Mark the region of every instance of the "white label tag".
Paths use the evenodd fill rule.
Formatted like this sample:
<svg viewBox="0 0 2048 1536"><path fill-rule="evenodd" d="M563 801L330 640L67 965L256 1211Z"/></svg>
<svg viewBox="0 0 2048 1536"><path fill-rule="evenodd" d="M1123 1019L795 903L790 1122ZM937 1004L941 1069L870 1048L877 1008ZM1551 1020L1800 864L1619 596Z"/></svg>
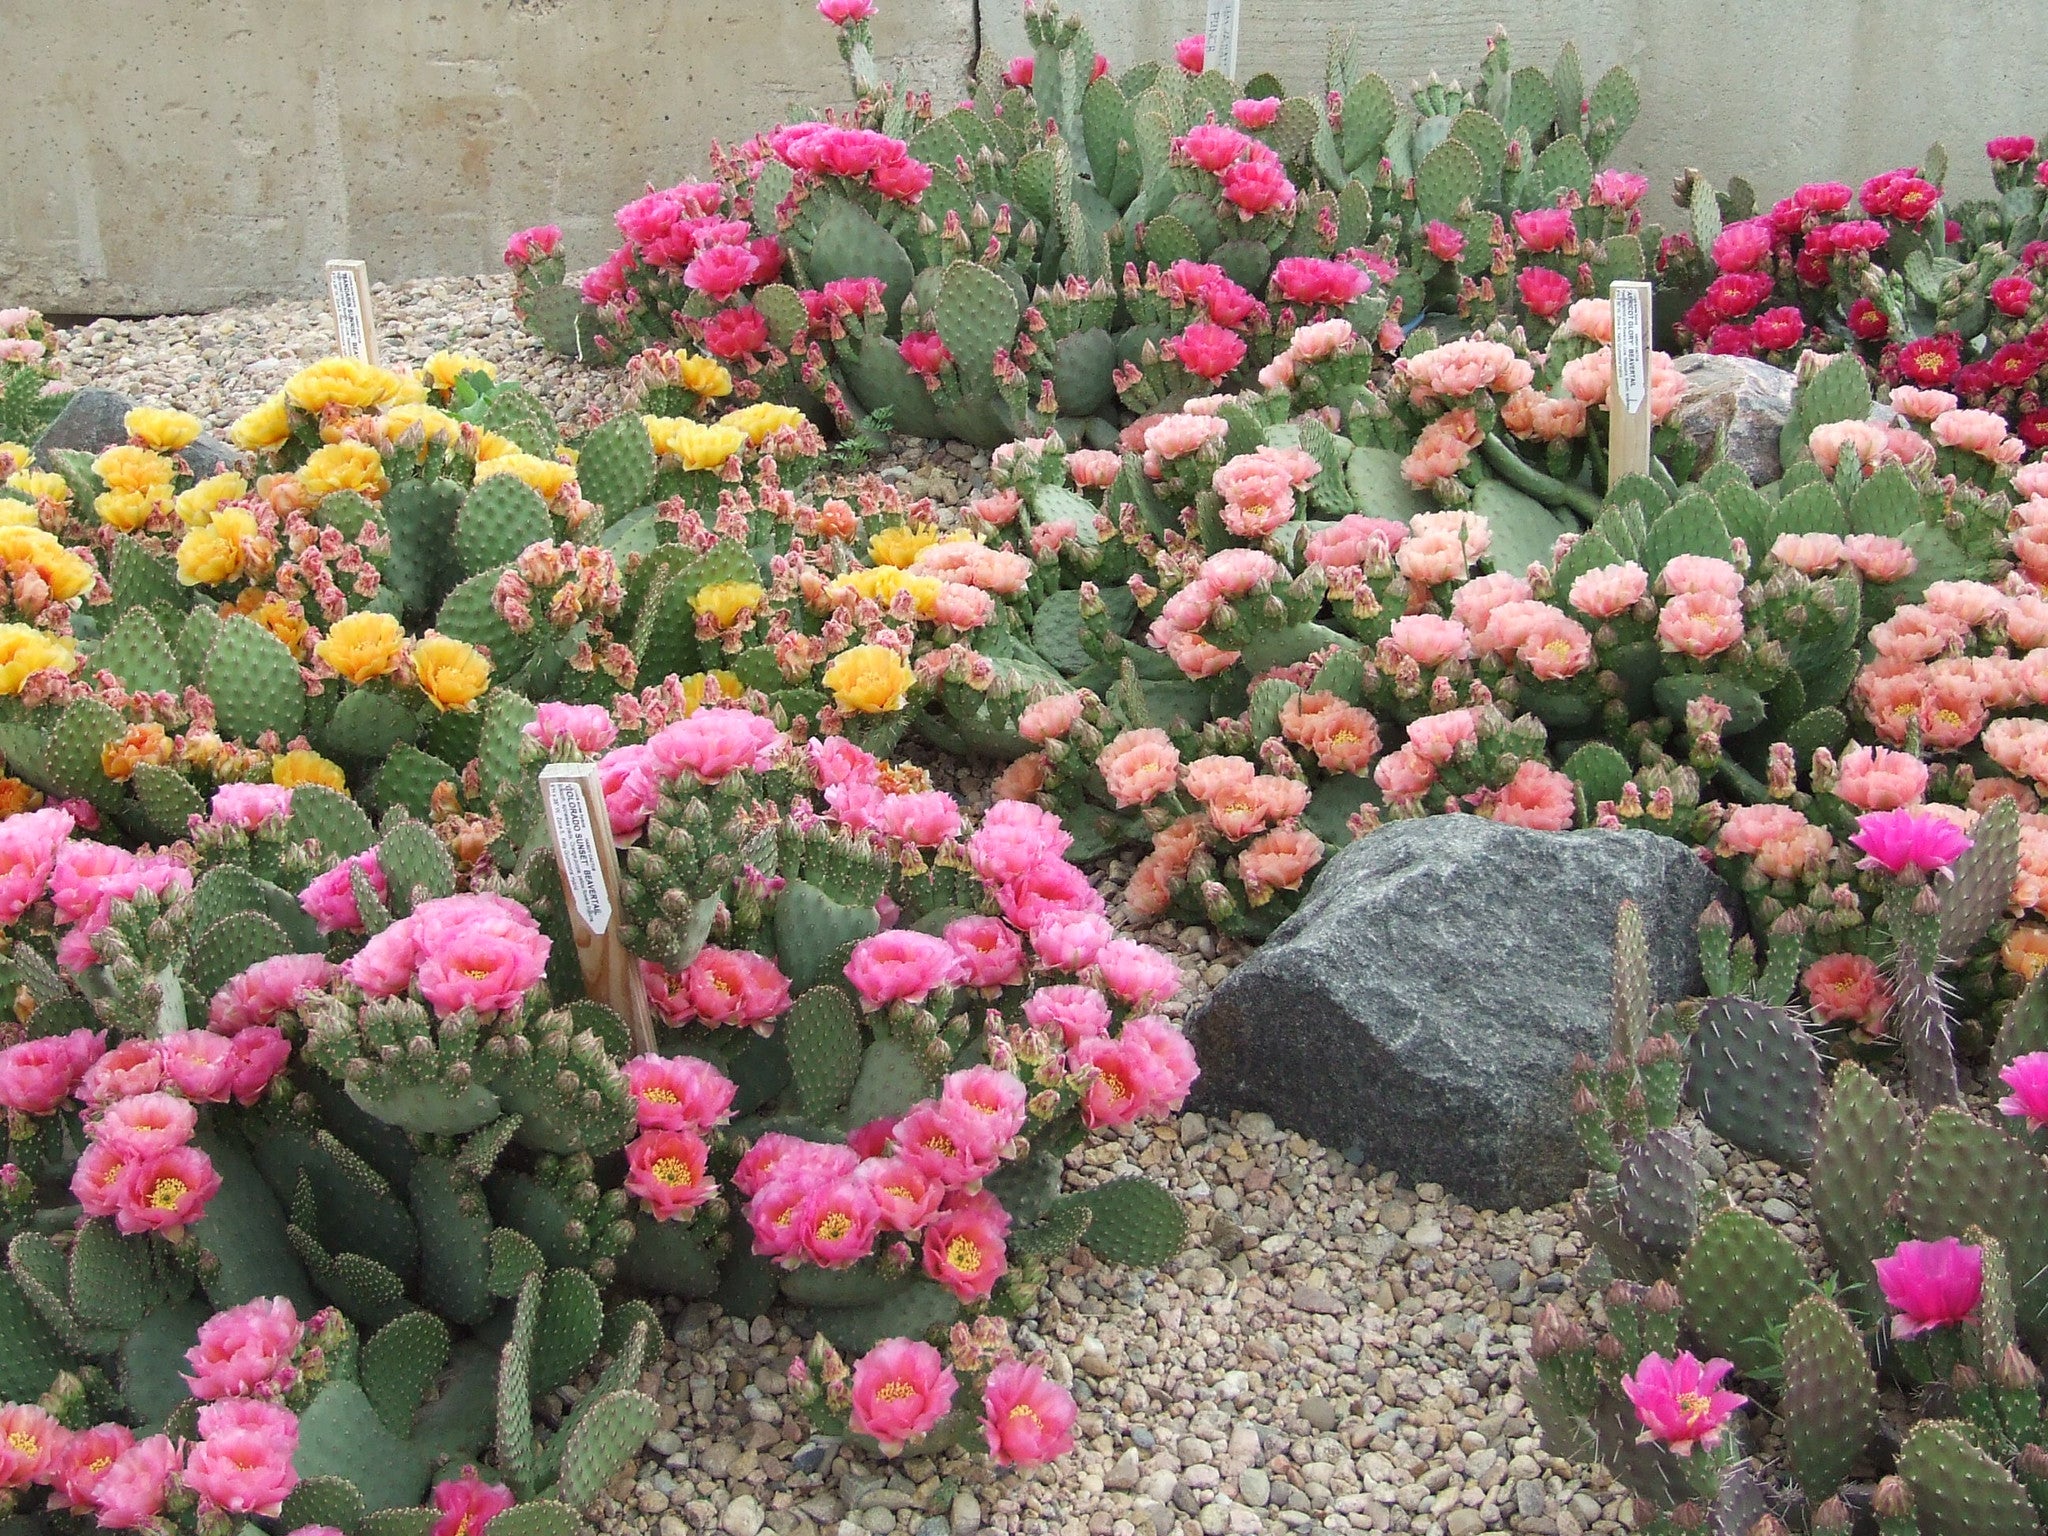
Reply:
<svg viewBox="0 0 2048 1536"><path fill-rule="evenodd" d="M338 344L341 354L366 362L372 361L369 331L366 321L367 297L360 289L361 273L353 263L329 262L327 269L331 304L336 324Z"/></svg>
<svg viewBox="0 0 2048 1536"><path fill-rule="evenodd" d="M1231 79L1236 79L1240 0L1208 0L1205 36L1205 69L1217 71Z"/></svg>
<svg viewBox="0 0 2048 1536"><path fill-rule="evenodd" d="M547 781L548 810L556 839L563 882L580 917L593 934L602 935L608 927L612 911L588 807L581 785L573 780L561 779Z"/></svg>
<svg viewBox="0 0 2048 1536"><path fill-rule="evenodd" d="M1614 367L1618 391L1624 410L1632 413L1642 409L1648 398L1646 284L1616 283L1611 292Z"/></svg>

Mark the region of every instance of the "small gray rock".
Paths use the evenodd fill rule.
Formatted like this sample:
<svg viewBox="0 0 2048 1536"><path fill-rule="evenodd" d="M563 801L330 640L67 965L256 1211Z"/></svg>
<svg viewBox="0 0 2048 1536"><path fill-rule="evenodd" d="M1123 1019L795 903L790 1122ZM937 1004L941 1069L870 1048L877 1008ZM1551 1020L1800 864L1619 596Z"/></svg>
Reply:
<svg viewBox="0 0 2048 1536"><path fill-rule="evenodd" d="M1312 1395L1304 1400L1301 1411L1304 1419L1317 1431L1326 1433L1335 1429L1340 1420L1338 1407L1320 1395Z"/></svg>
<svg viewBox="0 0 2048 1536"><path fill-rule="evenodd" d="M790 1465L794 1470L804 1473L815 1473L829 1462L842 1443L839 1439L827 1436L813 1436L801 1446L790 1458Z"/></svg>
<svg viewBox="0 0 2048 1536"><path fill-rule="evenodd" d="M1485 1267L1489 1278L1497 1289L1505 1294L1512 1294L1521 1284L1522 1267L1516 1260L1503 1258L1488 1262Z"/></svg>
<svg viewBox="0 0 2048 1536"><path fill-rule="evenodd" d="M1140 1474L1140 1461L1135 1447L1127 1447L1120 1457L1103 1476L1104 1487L1111 1490L1126 1491L1136 1489Z"/></svg>
<svg viewBox="0 0 2048 1536"><path fill-rule="evenodd" d="M1674 367L1687 378L1688 388L1669 420L1700 448L1700 469L1724 458L1740 466L1756 485L1781 479L1780 433L1790 415L1795 381L1791 373L1755 359L1707 354L1687 354L1674 360Z"/></svg>
<svg viewBox="0 0 2048 1536"><path fill-rule="evenodd" d="M764 1514L759 1502L750 1494L741 1494L730 1502L720 1516L720 1529L728 1536L757 1536L764 1523Z"/></svg>
<svg viewBox="0 0 2048 1536"><path fill-rule="evenodd" d="M1781 1225L1796 1221L1799 1213L1795 1207L1781 1198L1773 1197L1763 1201L1760 1207L1763 1215L1772 1222Z"/></svg>
<svg viewBox="0 0 2048 1536"><path fill-rule="evenodd" d="M1245 1504L1253 1508L1265 1508L1271 1495L1271 1476L1262 1468L1252 1467L1240 1474L1238 1481L1240 1497Z"/></svg>
<svg viewBox="0 0 2048 1536"><path fill-rule="evenodd" d="M978 1500L972 1491L962 1489L954 1496L950 1508L950 1530L953 1536L969 1536L980 1529L982 1521L982 1511Z"/></svg>
<svg viewBox="0 0 2048 1536"><path fill-rule="evenodd" d="M1723 887L1690 851L1675 840L1635 831L1534 832L1470 815L1397 821L1352 844L1325 866L1308 900L1214 992L1189 1027L1202 1067L1201 1108L1261 1109L1331 1146L1362 1142L1370 1163L1444 1186L1475 1206L1534 1209L1565 1199L1578 1184L1584 1159L1568 1113L1569 1067L1576 1053L1604 1054L1611 1025L1613 938L1619 903L1629 897L1642 909L1657 997L1670 1000L1698 992L1697 918Z"/></svg>

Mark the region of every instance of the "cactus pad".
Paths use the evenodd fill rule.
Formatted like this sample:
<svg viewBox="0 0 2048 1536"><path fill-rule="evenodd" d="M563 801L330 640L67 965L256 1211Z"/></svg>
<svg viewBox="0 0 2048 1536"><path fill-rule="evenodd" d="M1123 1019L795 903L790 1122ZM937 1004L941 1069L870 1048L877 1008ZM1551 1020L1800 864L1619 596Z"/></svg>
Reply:
<svg viewBox="0 0 2048 1536"><path fill-rule="evenodd" d="M1116 1179L1069 1197L1093 1212L1084 1241L1096 1255L1108 1261L1153 1269L1166 1263L1180 1251L1186 1240L1187 1220L1179 1201L1169 1192L1149 1180L1135 1176Z"/></svg>
<svg viewBox="0 0 2048 1536"><path fill-rule="evenodd" d="M1703 1177L1689 1136L1683 1129L1669 1128L1653 1131L1626 1147L1618 1180L1620 1218L1624 1232L1637 1244L1668 1259L1681 1255L1690 1243L1699 1219L1699 1200Z"/></svg>
<svg viewBox="0 0 2048 1536"><path fill-rule="evenodd" d="M252 744L265 731L274 731L282 741L298 735L304 718L305 693L297 662L285 644L265 628L238 615L225 621L209 652L202 684L213 701L220 735Z"/></svg>
<svg viewBox="0 0 2048 1536"><path fill-rule="evenodd" d="M1799 1251L1764 1219L1741 1210L1724 1210L1711 1217L1701 1228L1679 1271L1679 1285L1692 1326L1709 1353L1730 1359L1747 1375L1774 1369L1779 1359L1778 1331L1789 1311L1811 1287Z"/></svg>
<svg viewBox="0 0 2048 1536"><path fill-rule="evenodd" d="M353 1532L365 1514L363 1499L351 1483L338 1476L326 1475L302 1479L285 1500L279 1521L290 1531L309 1525L325 1526L348 1533Z"/></svg>
<svg viewBox="0 0 2048 1536"><path fill-rule="evenodd" d="M1938 1110L1930 1115L1904 1181L1905 1217L1913 1236L1922 1239L1959 1235L1976 1225L2002 1240L2019 1287L2016 1299L2020 1329L2036 1351L2048 1344L2048 1181L2044 1181L2041 1159L2003 1131L1957 1110Z"/></svg>
<svg viewBox="0 0 2048 1536"><path fill-rule="evenodd" d="M1887 1210L1904 1177L1912 1149L1912 1131L1903 1105L1866 1070L1855 1063L1846 1063L1837 1071L1822 1119L1809 1179L1815 1211L1825 1243L1847 1284L1868 1288L1872 1260L1890 1252L1901 1234Z"/></svg>
<svg viewBox="0 0 2048 1536"><path fill-rule="evenodd" d="M608 1483L633 1460L658 1423L658 1408L652 1399L636 1391L615 1392L589 1405L567 1438L557 1491L564 1502L578 1509L594 1501Z"/></svg>
<svg viewBox="0 0 2048 1536"><path fill-rule="evenodd" d="M1923 1536L2034 1536L2038 1529L2031 1503L2022 1487L2005 1469L1972 1444L1968 1426L1959 1422L1929 1420L1915 1426L1899 1452L1898 1470L1913 1492L1915 1509Z"/></svg>
<svg viewBox="0 0 2048 1536"><path fill-rule="evenodd" d="M516 476L502 473L481 481L470 492L455 520L455 550L464 571L472 575L512 563L529 545L550 539L553 527L546 503L536 491Z"/></svg>
<svg viewBox="0 0 2048 1536"><path fill-rule="evenodd" d="M166 640L156 617L146 609L136 608L127 612L91 653L92 668L113 672L130 691L177 693L183 685L177 659Z"/></svg>
<svg viewBox="0 0 2048 1536"><path fill-rule="evenodd" d="M1703 1007L1690 1048L1689 1095L1707 1125L1736 1145L1790 1166L1803 1166L1811 1159L1814 1131L1824 1079L1817 1049L1797 1014L1737 997L1714 998Z"/></svg>
<svg viewBox="0 0 2048 1536"><path fill-rule="evenodd" d="M206 800L185 776L174 769L150 763L138 764L130 780L137 801L152 833L161 840L172 841L188 835L190 816L206 814Z"/></svg>
<svg viewBox="0 0 2048 1536"><path fill-rule="evenodd" d="M442 760L410 746L400 745L394 749L375 781L375 799L382 808L403 807L422 820L431 814L433 793L440 784L456 782L460 776Z"/></svg>
<svg viewBox="0 0 2048 1536"><path fill-rule="evenodd" d="M357 1375L364 1392L386 1427L395 1435L409 1436L417 1410L449 1357L450 1338L446 1324L432 1312L411 1311L391 1321L362 1343Z"/></svg>
<svg viewBox="0 0 2048 1536"><path fill-rule="evenodd" d="M352 799L325 786L311 785L294 789L287 834L292 842L317 842L322 853L334 859L348 858L368 850L375 842L374 827Z"/></svg>
<svg viewBox="0 0 2048 1536"><path fill-rule="evenodd" d="M427 1486L428 1466L422 1452L387 1428L362 1388L348 1380L330 1382L300 1416L296 1467L303 1478L339 1477L353 1486L361 1496L365 1510L374 1511L416 1505Z"/></svg>
<svg viewBox="0 0 2048 1536"><path fill-rule="evenodd" d="M2020 850L2017 802L2001 797L1978 820L1971 845L1954 864L1952 881L1941 895L1939 953L1944 964L1954 965L1963 962L2005 913L2019 869Z"/></svg>
<svg viewBox="0 0 2048 1536"><path fill-rule="evenodd" d="M1827 1296L1812 1295L1795 1305L1783 1333L1784 1387L1779 1408L1790 1463L1810 1503L1818 1504L1836 1492L1876 1433L1878 1422L1877 1384L1861 1336L1843 1309Z"/></svg>

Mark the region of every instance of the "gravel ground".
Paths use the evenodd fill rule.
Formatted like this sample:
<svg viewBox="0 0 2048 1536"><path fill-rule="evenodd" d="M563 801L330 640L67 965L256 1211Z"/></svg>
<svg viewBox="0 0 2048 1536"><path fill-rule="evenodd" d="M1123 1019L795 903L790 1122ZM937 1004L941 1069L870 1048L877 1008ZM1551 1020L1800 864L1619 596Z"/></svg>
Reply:
<svg viewBox="0 0 2048 1536"><path fill-rule="evenodd" d="M797 1413L784 1411L785 1369L802 1344L787 1326L725 1318L707 1303L673 1308L653 1390L663 1404L664 1426L595 1514L614 1536L907 1533L1084 1532L1092 1536L1219 1536L1270 1531L1367 1530L1470 1536L1506 1530L1569 1536L1621 1530L1625 1499L1609 1482L1545 1455L1512 1381L1537 1307L1551 1299L1581 1311L1583 1288L1571 1279L1584 1253L1565 1210L1484 1212L1457 1204L1435 1185L1410 1186L1250 1114L1205 1122L1199 1115L1105 1139L1075 1155L1069 1181L1079 1184L1144 1170L1187 1200L1195 1225L1190 1248L1162 1273L1136 1274L1080 1257L1058 1271L1022 1337L1047 1351L1083 1406L1076 1453L1054 1468L1002 1474L958 1452L884 1465L808 1436ZM190 410L221 427L333 344L324 304L300 301L205 315L96 322L64 336L70 376ZM505 277L431 279L373 290L386 361L417 363L444 346L482 355L541 394L565 423L618 406L618 377L551 358L517 329ZM986 456L901 442L878 467L916 493L956 500L985 486ZM1202 927L1129 925L1180 958L1189 986L1169 1012L1190 1009L1246 951ZM1712 1149L1726 1193L1812 1245L1798 1210L1800 1180ZM985 777L953 768L939 777L971 802L985 795ZM1101 873L1113 897L1129 866Z"/></svg>

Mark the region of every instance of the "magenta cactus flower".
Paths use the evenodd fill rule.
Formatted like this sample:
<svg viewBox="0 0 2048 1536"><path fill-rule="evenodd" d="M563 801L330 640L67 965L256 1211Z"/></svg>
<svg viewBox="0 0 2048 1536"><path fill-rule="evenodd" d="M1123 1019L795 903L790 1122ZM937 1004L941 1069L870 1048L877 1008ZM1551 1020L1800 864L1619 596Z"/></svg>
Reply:
<svg viewBox="0 0 2048 1536"><path fill-rule="evenodd" d="M1858 829L1849 841L1866 855L1859 867L1883 870L1896 879L1919 879L1949 867L1972 846L1972 839L1952 822L1930 810L1912 807L1866 813L1858 818Z"/></svg>
<svg viewBox="0 0 2048 1536"><path fill-rule="evenodd" d="M1723 1428L1730 1415L1749 1400L1743 1395L1719 1390L1733 1366L1730 1361L1717 1358L1702 1362L1689 1352L1680 1352L1674 1361L1653 1353L1644 1356L1634 1373L1623 1378L1623 1387L1644 1427L1638 1443L1659 1442L1678 1455L1689 1457L1697 1444L1711 1449L1719 1444Z"/></svg>
<svg viewBox="0 0 2048 1536"><path fill-rule="evenodd" d="M1874 1268L1885 1299L1895 1312L1892 1322L1895 1338L1908 1339L1941 1327L1974 1320L1982 1293L1982 1249L1945 1236L1937 1241L1903 1241L1890 1257L1874 1261Z"/></svg>
<svg viewBox="0 0 2048 1536"><path fill-rule="evenodd" d="M1999 1110L2008 1117L2025 1120L2030 1131L2048 1126L2048 1052L2031 1052L2019 1057L2001 1071L2000 1077L2013 1092L1999 1101Z"/></svg>

